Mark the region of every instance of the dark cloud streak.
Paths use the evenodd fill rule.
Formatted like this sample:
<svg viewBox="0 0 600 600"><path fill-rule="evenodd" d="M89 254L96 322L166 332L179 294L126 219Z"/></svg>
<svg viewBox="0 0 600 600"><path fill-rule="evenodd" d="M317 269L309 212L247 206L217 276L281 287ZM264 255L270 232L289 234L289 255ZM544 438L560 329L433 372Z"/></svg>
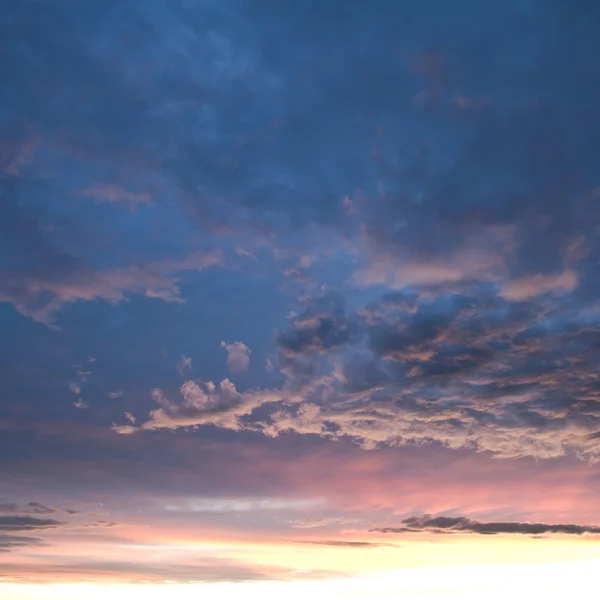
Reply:
<svg viewBox="0 0 600 600"><path fill-rule="evenodd" d="M462 517L434 517L426 515L421 517L411 517L403 521L404 526L399 528L390 527L374 528L371 532L384 533L407 533L425 531L436 533L471 533L485 535L508 534L514 534L534 536L549 534L560 535L600 535L600 527L569 524L556 524L513 522L481 522Z"/></svg>
<svg viewBox="0 0 600 600"><path fill-rule="evenodd" d="M53 519L43 519L27 516L4 516L0 515L0 531L26 531L48 529L56 528L66 523Z"/></svg>

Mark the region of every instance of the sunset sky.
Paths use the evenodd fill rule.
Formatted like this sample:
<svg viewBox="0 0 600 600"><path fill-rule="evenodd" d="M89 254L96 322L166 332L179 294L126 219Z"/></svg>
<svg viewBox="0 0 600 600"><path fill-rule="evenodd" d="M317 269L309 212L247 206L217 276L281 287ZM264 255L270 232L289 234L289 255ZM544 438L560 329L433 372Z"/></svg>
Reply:
<svg viewBox="0 0 600 600"><path fill-rule="evenodd" d="M600 566L600 5L597 0L424 0L420 2L327 0L0 0L0 600L303 598L592 598Z"/></svg>

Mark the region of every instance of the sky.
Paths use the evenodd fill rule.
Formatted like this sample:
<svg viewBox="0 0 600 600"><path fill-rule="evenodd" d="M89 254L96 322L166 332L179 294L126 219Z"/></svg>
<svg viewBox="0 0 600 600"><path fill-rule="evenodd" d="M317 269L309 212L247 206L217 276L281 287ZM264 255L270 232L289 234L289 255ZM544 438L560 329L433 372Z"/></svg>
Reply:
<svg viewBox="0 0 600 600"><path fill-rule="evenodd" d="M599 3L592 0L323 1L311 0L0 0L0 598L10 600L97 598L232 598L423 598L588 597L600 563L600 75Z"/></svg>

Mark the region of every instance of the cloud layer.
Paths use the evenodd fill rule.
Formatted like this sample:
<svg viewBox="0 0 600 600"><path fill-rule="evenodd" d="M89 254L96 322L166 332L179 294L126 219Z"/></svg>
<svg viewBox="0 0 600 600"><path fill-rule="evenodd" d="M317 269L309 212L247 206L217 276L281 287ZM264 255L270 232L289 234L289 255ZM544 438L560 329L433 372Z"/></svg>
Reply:
<svg viewBox="0 0 600 600"><path fill-rule="evenodd" d="M183 403L167 403L167 409L156 409L143 428L211 424L234 429L257 429L272 437L287 431L333 438L350 437L368 449L379 445L437 442L451 448L471 448L503 458L530 456L549 459L571 452L592 463L600 458L599 436L600 424L595 406L596 314L573 306L570 301L545 290L538 297L526 301L506 299L497 288L471 282L456 290L432 292L417 288L385 294L381 299L350 313L339 296L332 295L303 301L306 307L278 337L279 365L287 380L281 391L261 390L240 394L227 379L218 388L209 382L204 390L192 381L183 385ZM278 401L266 417L258 409ZM162 394L155 391L154 398L161 405ZM225 420L224 413L244 417Z"/></svg>
<svg viewBox="0 0 600 600"><path fill-rule="evenodd" d="M598 1L528 0L398 3L348 0L341 6L313 0L146 0L142 2L5 0L0 25L0 378L0 551L13 560L0 566L0 579L109 581L245 581L328 577L387 565L392 569L437 535L425 553L443 547L441 533L468 534L451 542L488 548L477 534L517 534L490 550L527 546L527 535L570 536L573 549L598 528L568 523L598 523L600 444L600 184L597 161L600 149ZM368 528L407 533L400 544L374 539Z"/></svg>

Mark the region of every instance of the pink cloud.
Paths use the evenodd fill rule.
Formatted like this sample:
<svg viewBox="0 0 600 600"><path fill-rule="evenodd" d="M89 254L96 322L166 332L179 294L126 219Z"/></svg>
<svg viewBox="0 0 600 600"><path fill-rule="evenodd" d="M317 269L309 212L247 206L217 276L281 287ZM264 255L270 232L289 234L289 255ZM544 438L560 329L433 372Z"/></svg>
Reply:
<svg viewBox="0 0 600 600"><path fill-rule="evenodd" d="M211 381L203 382L187 381L179 388L184 400L176 401L169 400L161 389L152 390L152 397L159 408L150 411L150 417L137 428L127 425L123 426L113 425L113 430L123 434L133 433L138 430L173 429L209 425L213 425L235 431L252 427L242 424L240 419L251 414L255 409L262 405L280 401L286 394L278 390L257 390L241 393L229 379L225 379L217 385Z"/></svg>
<svg viewBox="0 0 600 600"><path fill-rule="evenodd" d="M365 243L363 265L354 273L353 280L359 285L365 286L374 285L385 285L396 290L410 286L423 286L455 283L468 279L477 279L484 281L498 282L504 280L508 275L507 258L511 256L515 248L514 238L515 234L513 227L491 227L484 232L467 236L461 246L435 258L415 255L401 248L392 253L377 247L369 237L362 236Z"/></svg>
<svg viewBox="0 0 600 600"><path fill-rule="evenodd" d="M250 357L251 351L249 347L242 342L238 341L229 344L223 341L220 346L227 351L227 362L229 369L232 373L239 373L247 370L250 362Z"/></svg>
<svg viewBox="0 0 600 600"><path fill-rule="evenodd" d="M179 261L168 260L103 270L97 270L83 266L72 270L65 274L55 275L50 270L41 270L29 273L5 273L6 284L4 293L0 297L0 302L11 302L16 310L22 314L49 326L53 326L53 316L64 305L80 301L104 300L112 304L116 304L125 301L130 294L138 294L168 302L183 302L178 285L180 274L185 271L201 271L222 262L221 254L217 252L195 253Z"/></svg>
<svg viewBox="0 0 600 600"><path fill-rule="evenodd" d="M549 292L564 293L573 291L577 286L579 282L577 274L575 271L568 269L557 275L545 275L539 274L525 277L507 282L502 286L500 294L509 300L513 300L517 301L530 299Z"/></svg>

